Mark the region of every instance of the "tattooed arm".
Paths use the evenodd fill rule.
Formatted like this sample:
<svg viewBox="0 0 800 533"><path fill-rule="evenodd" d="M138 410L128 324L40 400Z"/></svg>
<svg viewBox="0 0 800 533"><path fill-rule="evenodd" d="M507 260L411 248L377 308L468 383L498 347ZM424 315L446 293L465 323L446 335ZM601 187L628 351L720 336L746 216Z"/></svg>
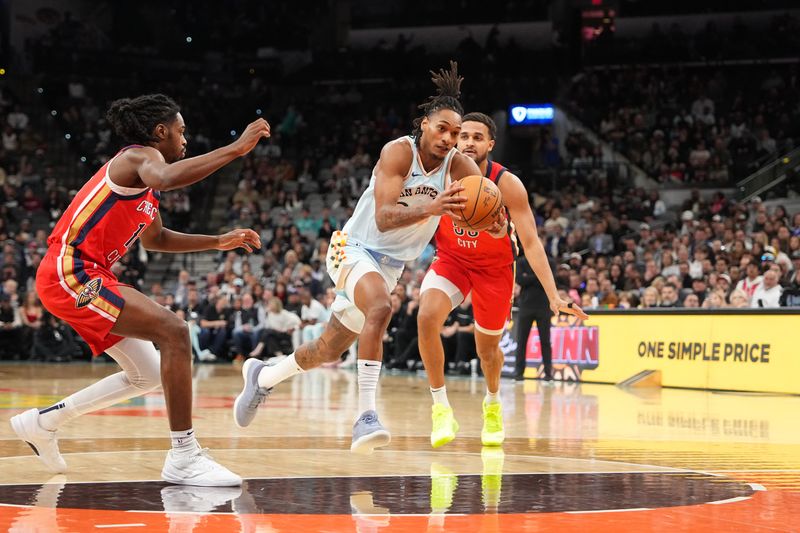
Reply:
<svg viewBox="0 0 800 533"><path fill-rule="evenodd" d="M413 154L411 147L404 141L393 141L385 145L375 169L376 182L375 187L375 213L376 223L379 231L384 232L412 225L425 220L431 216L439 216L443 214L449 214L455 216L452 211L466 200L455 195L464 188L456 183L452 183L449 188L429 203L421 206L407 206L398 202L410 167Z"/></svg>
<svg viewBox="0 0 800 533"><path fill-rule="evenodd" d="M356 339L358 335L343 325L335 316L331 316L322 334L319 338L304 344L295 351L295 359L298 365L304 370L309 370L328 362L335 362L350 346Z"/></svg>

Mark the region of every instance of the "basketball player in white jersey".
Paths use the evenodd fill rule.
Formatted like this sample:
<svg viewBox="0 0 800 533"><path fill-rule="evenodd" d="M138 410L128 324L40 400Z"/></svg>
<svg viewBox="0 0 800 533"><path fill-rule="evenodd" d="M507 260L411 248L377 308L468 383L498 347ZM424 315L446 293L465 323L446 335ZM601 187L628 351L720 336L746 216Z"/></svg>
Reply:
<svg viewBox="0 0 800 533"><path fill-rule="evenodd" d="M451 70L431 74L438 93L421 106L425 114L414 122L414 136L402 137L386 144L374 169L369 186L362 195L351 218L341 231L334 235L328 252L327 269L338 290L332 316L320 338L299 347L295 353L273 366L254 359L248 360L243 367L244 386L234 405L234 417L239 428L251 424L258 407L275 385L294 375L336 360L358 338L359 415L354 422L351 452L367 454L390 442L390 433L381 425L376 412L375 392L382 365L382 339L391 316L390 294L402 274L405 262L418 258L433 236L443 213L451 216L466 200L456 195L464 189L456 181L481 172L474 161L456 150L463 109L458 99L462 78L457 75L457 65L451 61Z"/></svg>

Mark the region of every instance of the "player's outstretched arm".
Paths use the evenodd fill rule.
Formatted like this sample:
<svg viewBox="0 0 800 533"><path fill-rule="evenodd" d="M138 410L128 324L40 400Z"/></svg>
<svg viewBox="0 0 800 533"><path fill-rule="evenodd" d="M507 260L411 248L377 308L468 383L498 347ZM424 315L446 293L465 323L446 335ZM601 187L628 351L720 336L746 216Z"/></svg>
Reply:
<svg viewBox="0 0 800 533"><path fill-rule="evenodd" d="M578 305L562 299L558 294L553 274L550 268L546 253L538 235L535 219L529 204L527 191L519 178L513 174L507 172L503 176L499 186L505 205L508 209L510 217L519 236L526 257L531 267L540 281L548 297L551 309L556 314L563 313L574 314L583 320L589 317Z"/></svg>
<svg viewBox="0 0 800 533"><path fill-rule="evenodd" d="M238 248L243 248L249 252L261 247L261 242L257 233L250 229L235 229L225 234L216 236L196 234L186 234L164 228L159 214L147 230L142 233L141 240L143 247L148 250L153 251L176 253L184 253L211 250L232 250Z"/></svg>
<svg viewBox="0 0 800 533"><path fill-rule="evenodd" d="M411 147L407 143L394 141L385 145L383 149L375 170L376 181L375 186L375 215L377 228L383 232L412 225L433 216L448 214L455 216L452 211L467 200L456 196L463 188L456 183L451 184L445 191L428 204L419 206L408 206L398 203L404 187L405 178L409 171L412 155Z"/></svg>
<svg viewBox="0 0 800 533"><path fill-rule="evenodd" d="M257 144L259 140L270 136L270 126L263 118L250 123L238 139L228 145L199 156L184 159L170 164L166 162L162 154L153 147L144 147L125 151L113 165L113 180L121 186L131 186L132 181L141 180L145 186L162 191L166 191L185 187L200 181L230 162L250 152Z"/></svg>

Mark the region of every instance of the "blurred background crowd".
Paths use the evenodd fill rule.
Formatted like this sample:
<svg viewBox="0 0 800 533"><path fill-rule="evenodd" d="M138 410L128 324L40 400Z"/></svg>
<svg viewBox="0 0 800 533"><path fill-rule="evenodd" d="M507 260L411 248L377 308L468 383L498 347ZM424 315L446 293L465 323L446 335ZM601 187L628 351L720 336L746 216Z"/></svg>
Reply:
<svg viewBox="0 0 800 533"><path fill-rule="evenodd" d="M378 25L396 16L398 26L409 11L355 0L349 2L351 41L377 34L367 45L348 44L333 27L342 14L326 3L268 3L239 0L223 6L213 2L177 2L172 17L153 19L152 1L136 7L101 1L93 10L33 12L38 29L3 47L12 60L0 83L0 270L0 357L48 360L89 359L84 343L39 305L32 284L50 230L81 184L120 148L103 115L112 98L163 91L179 102L188 127L189 157L229 142L247 122L260 115L271 121L273 136L249 155L200 185L163 195L160 211L166 226L182 231L216 233L232 227L251 227L260 233L264 248L249 256L237 252L169 257L135 248L115 266L117 276L191 321L195 356L200 362L286 355L299 343L318 335L331 312L332 288L323 266L329 237L348 219L385 141L410 133L417 106L431 91L427 72L453 58L459 61L466 109L493 113L501 130L496 157L526 182L541 238L561 289L586 309L800 307L800 184L794 170L770 189L743 197L737 183L795 151L800 135L799 23L789 3L774 2L781 11L765 16L761 27L740 15L685 28L678 23L654 24L638 36L612 37L607 31L584 45L578 58L567 24L545 44L526 42L499 26L455 36L450 46L431 46L424 36ZM391 368L420 368L415 338L419 285L435 252L431 245L419 260L409 264L392 299L394 314L385 339L386 360ZM454 311L443 330L451 370L468 371L475 352L471 342L471 313L468 302ZM519 100L554 102L567 121L512 132L506 125L508 104ZM464 0L457 13L434 2L415 2L416 19L433 24L470 24L483 5ZM499 9L498 22L546 19L550 2L521 1ZM622 14L658 16L642 2L619 2ZM239 28L236 40L228 38L231 27ZM273 27L270 20L295 21ZM315 24L328 16L333 24Z"/></svg>

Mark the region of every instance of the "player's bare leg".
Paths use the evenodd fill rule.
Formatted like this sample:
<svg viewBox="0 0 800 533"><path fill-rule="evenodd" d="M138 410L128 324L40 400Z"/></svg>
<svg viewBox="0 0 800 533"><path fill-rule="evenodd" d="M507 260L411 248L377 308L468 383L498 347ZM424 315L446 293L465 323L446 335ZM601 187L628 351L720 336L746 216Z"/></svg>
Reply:
<svg viewBox="0 0 800 533"><path fill-rule="evenodd" d="M161 352L161 377L172 436L172 448L168 454L162 475L165 480L180 484L215 486L241 485L241 478L215 462L202 450L196 440L192 426L192 401L191 352L188 325L174 314L130 287L120 286L119 290L125 300L125 306L111 332L117 335L156 342Z"/></svg>
<svg viewBox="0 0 800 533"><path fill-rule="evenodd" d="M501 335L487 335L476 328L475 334L476 350L481 362L481 366L487 386L487 393L483 402L483 416L484 422L481 436L483 445L488 446L499 446L504 440L504 434L502 414L502 407L499 396L500 379L505 356L499 346Z"/></svg>
<svg viewBox="0 0 800 533"><path fill-rule="evenodd" d="M445 356L440 331L452 308L451 298L442 290L434 289L428 289L420 294L420 305L417 320L418 324L419 350L428 378L431 389L439 389L445 386Z"/></svg>
<svg viewBox="0 0 800 533"><path fill-rule="evenodd" d="M476 351L479 357L488 392L493 394L497 394L499 390L501 374L504 361L504 356L502 351L499 346L502 335L489 335L480 331L476 327L475 334Z"/></svg>
<svg viewBox="0 0 800 533"><path fill-rule="evenodd" d="M358 409L359 415L354 425L351 449L354 453L369 454L377 447L384 446L390 442L390 433L380 424L376 411L376 391L382 365L383 349L383 337L392 315L390 295L384 278L376 272L367 272L356 284L354 294L355 305L364 314L364 325L359 337L358 350L358 370L359 402Z"/></svg>
<svg viewBox="0 0 800 533"><path fill-rule="evenodd" d="M120 336L137 338L155 342L161 353L161 376L171 431L186 431L192 427L192 405L191 352L188 325L174 314L130 287L120 286L119 290L125 300L125 306L111 332Z"/></svg>
<svg viewBox="0 0 800 533"><path fill-rule="evenodd" d="M444 291L432 288L423 292L420 298L420 307L418 315L419 349L427 374L434 403L432 407L432 420L431 443L432 447L437 448L446 444L454 439L459 427L447 397L444 373L445 357L440 333L441 328L452 308L452 300Z"/></svg>
<svg viewBox="0 0 800 533"><path fill-rule="evenodd" d="M315 368L323 364L337 361L341 356L355 341L358 335L344 326L336 317L332 316L320 337L308 343L302 345L295 351L295 358L299 366L305 371Z"/></svg>
<svg viewBox="0 0 800 533"><path fill-rule="evenodd" d="M390 321L392 312L389 292L383 277L376 272L368 272L357 282L355 289L355 304L365 317L365 322L359 337L358 360L382 361L383 351L383 336Z"/></svg>

